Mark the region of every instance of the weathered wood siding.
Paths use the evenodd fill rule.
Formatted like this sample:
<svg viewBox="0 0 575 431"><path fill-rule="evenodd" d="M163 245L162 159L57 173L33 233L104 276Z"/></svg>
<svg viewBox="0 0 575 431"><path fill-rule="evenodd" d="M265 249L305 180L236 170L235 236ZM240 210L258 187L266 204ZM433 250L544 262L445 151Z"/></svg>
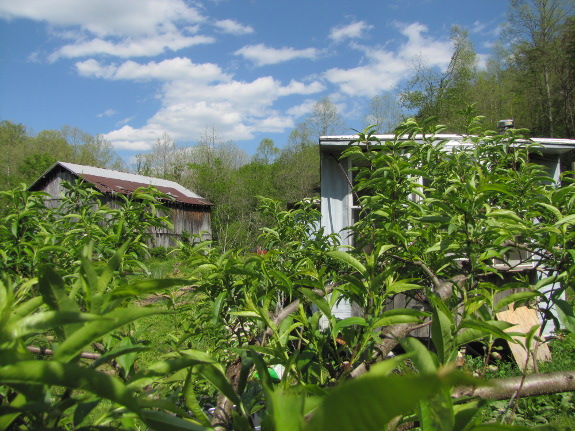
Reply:
<svg viewBox="0 0 575 431"><path fill-rule="evenodd" d="M169 209L169 218L173 225L173 230L163 229L153 229L152 233L154 237L154 244L157 246L169 247L175 245L177 240L181 238L182 234L186 232L193 235L201 235L201 239L211 239L211 212L209 207L192 207L178 204L166 205Z"/></svg>
<svg viewBox="0 0 575 431"><path fill-rule="evenodd" d="M201 239L211 239L211 207L207 206L198 206L179 203L169 204L171 203L164 204L169 210L168 216L174 227L173 231L166 229L158 229L154 228L150 229L152 237L148 245L152 247L157 246L169 247L174 246L184 232L194 235L201 235ZM66 171L61 170L56 172L53 171L48 174L46 178L36 190L48 193L51 197L46 197L45 201L47 208L57 208L61 203L61 197L65 194L66 190L63 186L64 181L73 183L79 179L72 174ZM103 194L100 198L101 203L113 209L118 209L120 200L109 194Z"/></svg>
<svg viewBox="0 0 575 431"><path fill-rule="evenodd" d="M60 171L56 172L52 171L48 175L45 181L43 182L41 187L36 190L48 193L51 196L45 198L45 203L48 208L55 208L59 206L61 202L61 198L64 194L65 190L62 183L65 181L72 183L78 179L75 176L65 171Z"/></svg>

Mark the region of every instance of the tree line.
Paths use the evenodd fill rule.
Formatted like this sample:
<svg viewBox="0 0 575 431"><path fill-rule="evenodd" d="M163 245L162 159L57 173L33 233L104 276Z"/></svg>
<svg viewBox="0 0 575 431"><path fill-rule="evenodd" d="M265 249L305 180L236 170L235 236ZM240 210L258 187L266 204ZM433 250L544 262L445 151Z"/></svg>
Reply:
<svg viewBox="0 0 575 431"><path fill-rule="evenodd" d="M43 130L35 135L29 132L24 125L5 120L0 122L0 190L12 189L22 183L29 184L35 180L56 161L63 161L112 169L125 169L125 164L115 151L112 144L99 135L93 136L76 127L64 126L59 130Z"/></svg>
<svg viewBox="0 0 575 431"><path fill-rule="evenodd" d="M434 116L441 118L451 132L462 133L463 118L457 114L463 106L474 104L485 117L485 126L492 127L501 119L514 119L517 127L530 129L534 137L575 138L575 20L574 11L575 3L571 0L511 0L505 24L499 40L484 67L479 67L478 57L465 29L457 26L452 29L453 54L448 68L444 71L431 68L421 61L417 62L412 76L400 91L400 100L403 106L416 111L418 120Z"/></svg>

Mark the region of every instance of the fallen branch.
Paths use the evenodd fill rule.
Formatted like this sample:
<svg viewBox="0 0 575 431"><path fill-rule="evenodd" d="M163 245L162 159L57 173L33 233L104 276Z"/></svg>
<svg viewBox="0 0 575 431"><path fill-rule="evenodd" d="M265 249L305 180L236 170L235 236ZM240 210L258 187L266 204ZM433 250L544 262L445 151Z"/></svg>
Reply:
<svg viewBox="0 0 575 431"><path fill-rule="evenodd" d="M488 380L485 386L475 387L468 386L455 388L451 396L455 398L470 397L478 397L483 399L500 400L508 399L514 396L521 387L521 397L527 397L565 392L575 391L575 371L563 371L556 372L533 374L525 376L522 387L521 384L523 377L504 378L498 379Z"/></svg>
<svg viewBox="0 0 575 431"><path fill-rule="evenodd" d="M26 346L27 350L33 353L42 355L47 356L52 356L55 352L52 350L40 347L32 346ZM97 353L82 352L80 355L81 358L96 360L96 359L100 358L101 355Z"/></svg>

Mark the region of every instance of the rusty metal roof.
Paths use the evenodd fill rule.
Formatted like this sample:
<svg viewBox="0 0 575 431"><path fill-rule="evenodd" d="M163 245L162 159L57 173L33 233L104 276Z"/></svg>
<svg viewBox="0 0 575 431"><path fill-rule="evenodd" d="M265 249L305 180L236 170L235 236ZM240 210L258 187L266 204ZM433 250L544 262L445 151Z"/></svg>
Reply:
<svg viewBox="0 0 575 431"><path fill-rule="evenodd" d="M133 193L137 188L153 186L163 193L169 196L175 202L191 205L208 206L214 205L211 202L175 182L163 179L145 176L123 172L64 162L58 162L47 171L41 178L45 177L47 173L53 170L59 166L76 176L81 178L94 185L97 189L103 193L120 193L126 195ZM35 184L41 180L40 179L29 188L33 188Z"/></svg>

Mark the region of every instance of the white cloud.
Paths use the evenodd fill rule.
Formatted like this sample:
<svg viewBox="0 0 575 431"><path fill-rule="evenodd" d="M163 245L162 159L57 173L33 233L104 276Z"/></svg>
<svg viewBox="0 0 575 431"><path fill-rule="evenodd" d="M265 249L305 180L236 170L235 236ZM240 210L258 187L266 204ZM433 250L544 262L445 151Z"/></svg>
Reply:
<svg viewBox="0 0 575 431"><path fill-rule="evenodd" d="M255 128L258 132L263 133L280 133L287 129L294 127L294 122L292 118L287 116L276 115L272 115L262 119L255 124Z"/></svg>
<svg viewBox="0 0 575 431"><path fill-rule="evenodd" d="M167 50L175 51L195 45L202 44L209 44L214 42L213 38L205 36L184 36L180 34L166 34L153 37L133 39L126 39L118 41L97 38L86 41L78 41L74 43L65 45L49 56L49 61L55 61L60 58L73 58L84 57L102 54L123 58L149 56L159 55Z"/></svg>
<svg viewBox="0 0 575 431"><path fill-rule="evenodd" d="M161 131L146 129L135 129L128 125L126 125L121 128L112 132L103 135L103 138L111 142L116 150L146 151L151 149L154 142L162 135Z"/></svg>
<svg viewBox="0 0 575 431"><path fill-rule="evenodd" d="M236 80L230 75L223 73L219 67L209 63L196 65L186 58L176 58L169 60L140 64L130 60L120 64L104 64L93 59L76 63L77 71L84 76L113 80L124 79L155 80L163 83L160 95L162 106L142 127L136 128L126 125L103 136L118 149L141 151L151 147L155 141L164 131L168 131L173 138L179 141L196 141L208 125L215 125L222 133L222 138L226 140L251 140L256 132L279 132L294 126L293 116L289 114L281 114L273 109L274 103L283 97L294 95L310 95L324 90L324 86L318 81L304 83L294 80L284 84L270 76L261 77L249 82Z"/></svg>
<svg viewBox="0 0 575 431"><path fill-rule="evenodd" d="M485 30L486 26L486 24L480 21L476 20L473 24L470 31L472 32L470 33L481 33Z"/></svg>
<svg viewBox="0 0 575 431"><path fill-rule="evenodd" d="M407 37L407 41L397 50L397 56L402 59L406 59L411 60L419 57L426 61L431 66L445 67L449 64L452 53L452 44L450 40L446 39L437 40L430 37L426 37L425 34L428 30L427 26L418 23L414 23L407 25L400 23L395 24L399 29L401 34Z"/></svg>
<svg viewBox="0 0 575 431"><path fill-rule="evenodd" d="M230 77L222 72L219 66L209 63L199 64L195 64L188 58L177 57L159 62L149 62L145 64L141 64L131 60L125 62L119 65L105 65L93 59L91 59L81 62L77 62L75 66L79 74L83 76L109 79L114 80L158 80L162 81L185 80L192 80L196 86L198 82L210 82L230 79Z"/></svg>
<svg viewBox="0 0 575 431"><path fill-rule="evenodd" d="M133 116L128 117L124 118L116 123L116 127L120 126L121 125L126 125L132 121L135 117Z"/></svg>
<svg viewBox="0 0 575 431"><path fill-rule="evenodd" d="M231 34L236 35L250 34L254 32L253 28L250 26L246 26L239 23L234 20L230 19L226 19L215 22L215 26L222 32Z"/></svg>
<svg viewBox="0 0 575 431"><path fill-rule="evenodd" d="M471 27L470 32L473 34L478 34L495 38L499 36L502 30L502 25L495 18L487 22L482 22L478 20L474 21Z"/></svg>
<svg viewBox="0 0 575 431"><path fill-rule="evenodd" d="M71 41L49 56L52 61L62 57L72 58L100 54L104 54L122 57L151 56L170 50L174 51L202 43L213 43L213 38L194 34L198 29L197 25L207 20L198 10L183 0L45 0L0 1L0 17L8 19L23 18L46 22L53 30L53 35L61 39Z"/></svg>
<svg viewBox="0 0 575 431"><path fill-rule="evenodd" d="M427 27L418 23L406 24L395 24L406 40L394 51L384 48L364 47L360 45L353 45L357 49L362 50L368 62L364 65L348 69L334 68L327 70L324 75L328 81L338 86L343 93L356 96L370 96L379 92L392 90L407 76L411 74L413 66L415 60L420 59L427 65L434 67L445 68L449 63L452 52L452 46L450 40L437 40L425 35Z"/></svg>
<svg viewBox="0 0 575 431"><path fill-rule="evenodd" d="M195 9L182 0L85 0L81 1L73 0L20 0L16 1L4 1L0 3L0 16L7 18L25 18L46 22L51 25L58 26L76 26L99 37L118 35L143 35L160 34L173 31L178 23L194 23L203 21L204 17Z"/></svg>
<svg viewBox="0 0 575 431"><path fill-rule="evenodd" d="M349 24L343 27L335 27L330 30L329 38L336 42L340 42L346 39L355 39L360 38L367 32L374 27L362 21L358 21Z"/></svg>
<svg viewBox="0 0 575 431"><path fill-rule="evenodd" d="M306 99L303 103L299 104L300 105L293 106L287 110L287 113L295 118L301 117L311 112L312 112L314 106L317 100L310 99Z"/></svg>
<svg viewBox="0 0 575 431"><path fill-rule="evenodd" d="M319 55L319 51L314 48L300 49L300 50L288 47L278 49L265 46L264 44L263 44L245 46L235 52L234 55L240 55L259 66L275 64L296 59L316 59Z"/></svg>
<svg viewBox="0 0 575 431"><path fill-rule="evenodd" d="M118 112L112 109L108 109L103 112L97 115L98 118L110 117L116 115L117 113Z"/></svg>
<svg viewBox="0 0 575 431"><path fill-rule="evenodd" d="M93 59L90 59L85 61L76 63L75 67L78 72L81 76L101 78L109 79L113 77L116 70L116 67L113 65L105 66L101 64L97 61Z"/></svg>

